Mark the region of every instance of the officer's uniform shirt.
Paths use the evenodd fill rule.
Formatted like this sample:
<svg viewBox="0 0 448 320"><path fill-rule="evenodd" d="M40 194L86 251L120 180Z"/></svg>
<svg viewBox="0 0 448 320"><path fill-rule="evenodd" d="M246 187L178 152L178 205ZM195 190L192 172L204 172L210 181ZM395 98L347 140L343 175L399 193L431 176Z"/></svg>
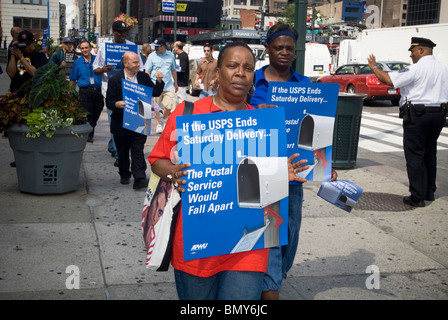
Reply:
<svg viewBox="0 0 448 320"><path fill-rule="evenodd" d="M436 60L433 55L428 55L420 58L416 64L411 65L404 69L397 72L393 72L389 73L391 79L395 88L400 88L400 92L401 96L400 105L406 104L406 100L415 104L424 104L427 106L438 106L442 103L448 102L448 67L444 64Z"/></svg>

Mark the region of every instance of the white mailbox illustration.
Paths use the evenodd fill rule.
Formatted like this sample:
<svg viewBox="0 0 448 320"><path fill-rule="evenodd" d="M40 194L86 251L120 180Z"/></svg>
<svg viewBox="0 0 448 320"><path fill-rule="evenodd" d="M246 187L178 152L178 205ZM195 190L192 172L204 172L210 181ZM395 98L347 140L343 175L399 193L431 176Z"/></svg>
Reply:
<svg viewBox="0 0 448 320"><path fill-rule="evenodd" d="M288 196L288 169L286 157L246 157L239 163L237 174L237 183L238 203L240 207L249 208L264 208L271 204L276 202Z"/></svg>
<svg viewBox="0 0 448 320"><path fill-rule="evenodd" d="M299 132L298 143L298 147L307 150L318 150L332 145L333 140L334 118L330 117L307 114L303 119L300 125Z"/></svg>
<svg viewBox="0 0 448 320"><path fill-rule="evenodd" d="M300 125L298 141L298 147L306 150L315 151L313 160L309 169L299 174L300 177L306 178L309 173L313 170L313 180L317 181L325 179L325 167L329 160L325 159L326 148L332 145L333 140L334 118L330 117L307 114L303 119Z"/></svg>
<svg viewBox="0 0 448 320"><path fill-rule="evenodd" d="M141 100L139 100L138 103L138 110L139 116L146 120L151 119L152 115L152 108L151 104Z"/></svg>

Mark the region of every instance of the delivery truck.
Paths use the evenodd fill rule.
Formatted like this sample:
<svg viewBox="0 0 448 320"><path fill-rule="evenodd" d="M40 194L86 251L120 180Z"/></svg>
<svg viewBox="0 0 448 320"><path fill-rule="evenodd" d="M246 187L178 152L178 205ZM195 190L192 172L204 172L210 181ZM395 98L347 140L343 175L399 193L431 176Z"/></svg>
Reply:
<svg viewBox="0 0 448 320"><path fill-rule="evenodd" d="M448 23L440 23L438 24L433 24L399 27L389 28L367 29L363 30L355 40L342 40L339 47L337 63L338 67L347 64L356 62L363 63L367 63L367 58L370 54L374 54L377 61L399 61L411 63L410 53L408 50L410 46L412 37L419 37L428 38L438 45L434 49L433 54L436 59L444 63L448 66L448 42L446 39L448 32Z"/></svg>

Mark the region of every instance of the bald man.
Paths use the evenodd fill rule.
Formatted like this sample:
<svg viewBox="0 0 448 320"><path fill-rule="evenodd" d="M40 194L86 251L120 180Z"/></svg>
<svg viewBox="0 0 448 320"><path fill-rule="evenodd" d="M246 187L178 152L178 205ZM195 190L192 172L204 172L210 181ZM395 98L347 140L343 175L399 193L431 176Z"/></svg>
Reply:
<svg viewBox="0 0 448 320"><path fill-rule="evenodd" d="M147 73L140 71L140 58L135 52L126 52L123 56L123 71L110 78L108 85L106 97L106 107L112 111L111 118L111 133L113 134L118 154L119 161L118 165L121 184L126 185L130 183L131 176L135 177L133 187L135 189L147 188L148 184L148 180L146 176L146 171L147 167L143 151L147 136L133 131L128 130L123 128L123 123L124 107L126 103L123 98L122 85L122 79L153 88L153 96L158 97L163 91L164 85L163 78L163 74L159 72L156 75L156 83L154 84ZM131 159L128 158L130 153Z"/></svg>
<svg viewBox="0 0 448 320"><path fill-rule="evenodd" d="M9 45L7 51L7 62L8 64L11 57L11 53L10 49L12 46L14 42L18 42L18 36L19 34L22 30L23 29L17 26L15 26L11 28L10 33L12 37L12 40Z"/></svg>

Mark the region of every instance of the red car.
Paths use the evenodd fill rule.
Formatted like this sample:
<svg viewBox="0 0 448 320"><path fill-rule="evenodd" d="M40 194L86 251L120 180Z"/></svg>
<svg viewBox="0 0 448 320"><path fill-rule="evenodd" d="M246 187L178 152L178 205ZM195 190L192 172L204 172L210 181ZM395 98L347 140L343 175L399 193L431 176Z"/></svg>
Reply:
<svg viewBox="0 0 448 320"><path fill-rule="evenodd" d="M339 83L340 85L339 91L342 92L367 94L366 100L390 100L393 105L399 105L400 95L399 89L395 89L392 87L384 84L379 81L367 64L349 64L339 67L332 75L320 77L316 82L327 83ZM382 69L383 69L382 63L377 65Z"/></svg>

